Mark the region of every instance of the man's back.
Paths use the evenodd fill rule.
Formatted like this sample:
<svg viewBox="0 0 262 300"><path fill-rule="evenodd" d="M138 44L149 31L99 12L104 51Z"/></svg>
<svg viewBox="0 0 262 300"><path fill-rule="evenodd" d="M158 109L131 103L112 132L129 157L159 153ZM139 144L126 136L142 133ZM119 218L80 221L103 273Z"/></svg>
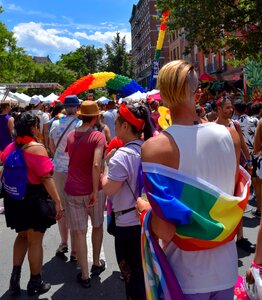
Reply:
<svg viewBox="0 0 262 300"><path fill-rule="evenodd" d="M234 194L236 166L236 159L233 141L229 132L224 126L211 123L205 123L192 126L171 126L166 130L173 138L179 150L179 170L203 179L216 186L223 191L231 195ZM202 286L202 292L208 292L217 289L218 284L224 289L230 288L236 280L237 276L237 258L235 242L232 241L224 245L210 250L200 251L184 251L178 248L172 241L167 248L166 253L177 276L183 291L190 294L199 293L199 286Z"/></svg>
<svg viewBox="0 0 262 300"><path fill-rule="evenodd" d="M103 114L104 119L104 123L108 126L110 130L111 138L115 137L115 122L117 110L115 109L111 109L107 111Z"/></svg>
<svg viewBox="0 0 262 300"><path fill-rule="evenodd" d="M216 186L225 192L232 195L234 191L235 182L236 160L233 141L228 131L224 126L213 123L205 123L191 126L172 125L165 131L172 136L179 150L179 170L203 179Z"/></svg>
<svg viewBox="0 0 262 300"><path fill-rule="evenodd" d="M241 115L238 120L239 123L242 131L245 142L248 148L250 153L253 153L254 139L255 131L259 121L256 117L249 117L249 116L245 114L246 115Z"/></svg>
<svg viewBox="0 0 262 300"><path fill-rule="evenodd" d="M53 161L56 173L57 172L67 172L69 159L68 155L65 151L66 146L67 142L67 136L69 132L75 128L79 127L82 123L82 121L75 117L65 117L54 121L50 130L50 138L52 138L54 142L55 149L55 153ZM59 139L63 135L62 139L60 141L58 146L58 143ZM64 136L63 134L65 132Z"/></svg>
<svg viewBox="0 0 262 300"><path fill-rule="evenodd" d="M172 125L166 131L164 139L160 149L156 152L159 158L162 152L171 145L169 152L164 154L169 157L165 164L178 170L202 179L216 186L223 191L231 195L234 193L236 168L236 157L234 143L228 129L224 126L213 123L204 123L196 125ZM185 251L180 249L171 240L165 250L165 251L171 266L175 273L182 289L185 294L205 293L219 289L223 290L234 286L237 278L237 254L234 240L220 246L209 250L195 251ZM160 143L158 136L151 140L151 145L146 145L153 156L157 147ZM165 138L169 139L165 146ZM194 197L192 197L191 201L194 201ZM173 154L174 159L171 158Z"/></svg>

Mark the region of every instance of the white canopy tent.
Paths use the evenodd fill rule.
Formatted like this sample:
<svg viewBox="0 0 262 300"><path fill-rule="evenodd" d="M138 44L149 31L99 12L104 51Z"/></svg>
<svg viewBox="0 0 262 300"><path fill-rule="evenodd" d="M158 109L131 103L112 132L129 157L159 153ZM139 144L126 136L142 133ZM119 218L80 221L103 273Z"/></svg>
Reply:
<svg viewBox="0 0 262 300"><path fill-rule="evenodd" d="M1 100L5 97L4 101L9 101L14 104L14 103L19 105L20 107L24 107L28 106L30 101L31 97L28 96L22 93L22 94L15 92L17 93L8 92L7 96L5 90L0 90L0 100L3 101Z"/></svg>
<svg viewBox="0 0 262 300"><path fill-rule="evenodd" d="M109 100L109 99L103 96L101 97L94 102L98 102L98 101L103 103L104 104L108 104Z"/></svg>
<svg viewBox="0 0 262 300"><path fill-rule="evenodd" d="M54 101L58 99L59 96L55 95L57 94L52 93L46 97L42 99L42 102L46 104L50 104L54 102Z"/></svg>
<svg viewBox="0 0 262 300"><path fill-rule="evenodd" d="M147 94L145 93L143 93L139 91L136 92L124 98L122 98L122 101L125 101L129 103L130 102L139 102L140 100L144 101L146 98Z"/></svg>

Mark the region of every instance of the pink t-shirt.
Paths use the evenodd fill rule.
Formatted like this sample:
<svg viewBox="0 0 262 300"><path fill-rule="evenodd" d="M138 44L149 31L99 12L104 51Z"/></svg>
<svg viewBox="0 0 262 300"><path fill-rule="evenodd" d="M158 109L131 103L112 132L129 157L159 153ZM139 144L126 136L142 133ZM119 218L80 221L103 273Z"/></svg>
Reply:
<svg viewBox="0 0 262 300"><path fill-rule="evenodd" d="M29 152L24 151L24 156L27 167L27 177L28 183L33 184L42 184L41 177L49 173L53 175L54 167L52 162L48 157L31 153ZM9 144L5 149L0 155L0 159L4 164L4 162L7 157L15 148L15 144L14 142L10 144Z"/></svg>
<svg viewBox="0 0 262 300"><path fill-rule="evenodd" d="M104 134L98 131L92 131L85 136L80 142L75 151L74 149L77 142L85 133L73 130L68 134L67 139L67 146L65 151L69 151L68 152L70 159L67 178L65 186L65 192L70 195L75 196L89 195L93 192L92 175L93 161L95 149L98 147L102 147L104 152L107 145L106 140ZM100 179L99 188L100 189L102 188ZM74 152L72 159L71 157L73 150Z"/></svg>

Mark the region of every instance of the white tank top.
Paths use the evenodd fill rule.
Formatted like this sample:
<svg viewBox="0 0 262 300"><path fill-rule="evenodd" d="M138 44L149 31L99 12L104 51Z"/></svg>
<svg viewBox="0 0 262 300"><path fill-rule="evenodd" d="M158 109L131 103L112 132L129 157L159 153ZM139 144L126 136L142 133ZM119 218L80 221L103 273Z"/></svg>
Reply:
<svg viewBox="0 0 262 300"><path fill-rule="evenodd" d="M236 159L233 141L229 132L225 126L212 123L206 123L190 126L172 125L165 131L172 136L179 150L179 170L183 171L195 176L203 179L218 187L226 193L233 195L235 182ZM210 250L198 251L184 251L179 248L171 241L166 249L166 254L175 273L183 291L186 294L205 293L227 289L235 285L237 278L237 253L235 243L236 242L232 241L224 245Z"/></svg>

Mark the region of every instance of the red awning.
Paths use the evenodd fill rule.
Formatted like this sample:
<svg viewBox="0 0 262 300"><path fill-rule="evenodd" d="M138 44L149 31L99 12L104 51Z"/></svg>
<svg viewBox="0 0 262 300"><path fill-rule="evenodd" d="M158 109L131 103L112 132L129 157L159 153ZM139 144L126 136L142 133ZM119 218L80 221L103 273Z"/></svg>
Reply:
<svg viewBox="0 0 262 300"><path fill-rule="evenodd" d="M206 73L203 73L199 78L200 81L212 81L217 80L215 78Z"/></svg>

